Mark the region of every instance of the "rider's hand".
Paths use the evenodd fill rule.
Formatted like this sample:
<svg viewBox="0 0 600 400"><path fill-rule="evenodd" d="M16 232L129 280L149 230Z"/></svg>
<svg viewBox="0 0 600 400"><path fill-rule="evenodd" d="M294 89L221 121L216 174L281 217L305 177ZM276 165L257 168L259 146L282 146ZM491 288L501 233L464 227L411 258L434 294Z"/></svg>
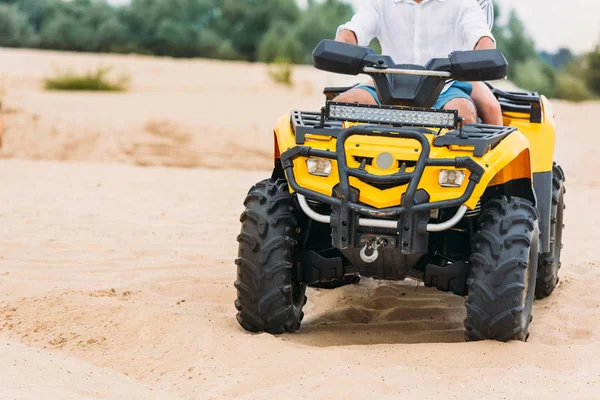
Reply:
<svg viewBox="0 0 600 400"><path fill-rule="evenodd" d="M356 36L354 32L346 29L343 29L339 31L339 32L336 36L335 40L339 42L347 43L348 44L357 45L358 42Z"/></svg>

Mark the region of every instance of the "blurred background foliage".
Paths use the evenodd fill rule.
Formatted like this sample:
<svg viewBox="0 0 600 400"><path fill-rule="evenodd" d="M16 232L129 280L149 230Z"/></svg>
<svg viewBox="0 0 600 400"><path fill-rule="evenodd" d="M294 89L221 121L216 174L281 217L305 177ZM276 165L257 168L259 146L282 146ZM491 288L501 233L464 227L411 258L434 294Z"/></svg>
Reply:
<svg viewBox="0 0 600 400"><path fill-rule="evenodd" d="M310 63L312 50L322 38L332 38L337 27L351 17L353 12L352 6L340 0L308 0L306 7L299 7L295 0L133 0L126 5L114 6L103 0L0 0L0 46L95 52L133 53L180 57L199 57L232 60L260 61L279 64ZM509 78L520 87L555 97L578 101L600 96L600 44L589 54L574 55L569 49L560 49L556 53L538 52L522 21L512 12L503 24L496 24L494 31L498 46L505 54L511 65ZM496 8L497 16L502 16L501 10ZM376 40L371 46L379 50Z"/></svg>

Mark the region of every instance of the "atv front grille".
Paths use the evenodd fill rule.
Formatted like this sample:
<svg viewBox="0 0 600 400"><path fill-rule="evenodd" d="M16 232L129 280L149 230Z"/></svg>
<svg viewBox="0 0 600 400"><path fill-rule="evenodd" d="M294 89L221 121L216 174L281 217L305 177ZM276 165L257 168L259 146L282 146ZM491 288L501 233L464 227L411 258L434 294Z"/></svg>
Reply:
<svg viewBox="0 0 600 400"><path fill-rule="evenodd" d="M420 227L430 221L430 210L462 206L470 197L486 170L470 157L466 156L445 159L429 158L431 144L426 134L434 134L434 132L417 128L403 128L368 125L357 125L337 132L336 137L335 149L322 150L303 145L293 147L283 152L280 159L290 187L297 193L327 205L331 207L332 246L339 249L348 249L359 246L355 239L359 221L358 215L379 219L398 219L398 225L402 227L398 233L401 254L408 255L427 252L427 242ZM370 173L364 168L349 167L346 146L347 140L354 136L365 136L414 139L420 143L422 149L413 169L407 171L406 167L395 173L388 175L377 175ZM429 194L417 188L427 166L466 169L470 172L469 181L463 194L456 199L429 202ZM294 160L300 157L314 157L335 160L337 164L339 182L335 196L328 195L300 186L296 180L294 172ZM400 206L378 209L360 202L356 190L350 184L350 177L380 188L407 186L406 191L402 196ZM296 124L296 131L301 127Z"/></svg>

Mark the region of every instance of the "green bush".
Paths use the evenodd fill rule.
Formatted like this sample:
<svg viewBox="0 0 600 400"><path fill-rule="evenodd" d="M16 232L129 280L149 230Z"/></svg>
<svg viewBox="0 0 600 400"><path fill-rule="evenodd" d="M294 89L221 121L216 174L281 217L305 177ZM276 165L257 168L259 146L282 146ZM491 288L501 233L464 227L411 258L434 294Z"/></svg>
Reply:
<svg viewBox="0 0 600 400"><path fill-rule="evenodd" d="M589 54L586 58L587 63L586 80L589 87L598 95L600 95L600 44L596 46L594 51Z"/></svg>
<svg viewBox="0 0 600 400"><path fill-rule="evenodd" d="M540 93L548 97L554 97L556 94L556 73L552 67L538 58L533 57L526 60L525 62L517 64L511 75L514 83L524 89Z"/></svg>
<svg viewBox="0 0 600 400"><path fill-rule="evenodd" d="M278 84L290 87L293 86L293 82L292 77L293 73L293 69L292 65L288 62L284 60L278 60L268 66L268 74L272 81Z"/></svg>
<svg viewBox="0 0 600 400"><path fill-rule="evenodd" d="M567 73L560 73L557 75L556 96L558 98L576 102L589 100L594 98L592 91L588 88L583 80Z"/></svg>
<svg viewBox="0 0 600 400"><path fill-rule="evenodd" d="M111 67L101 66L97 68L80 74L72 71L68 71L58 72L55 76L44 79L44 86L46 90L79 91L109 91L118 92L127 90L129 78L124 75L115 80L110 80L109 75Z"/></svg>
<svg viewBox="0 0 600 400"><path fill-rule="evenodd" d="M222 40L216 50L216 56L218 59L231 60L240 60L244 58L240 53L236 51L231 41L227 40Z"/></svg>
<svg viewBox="0 0 600 400"><path fill-rule="evenodd" d="M258 57L260 61L270 63L276 61L280 63L301 63L305 56L302 43L297 39L293 33L289 31L283 23L277 23L264 35L259 45L258 52Z"/></svg>

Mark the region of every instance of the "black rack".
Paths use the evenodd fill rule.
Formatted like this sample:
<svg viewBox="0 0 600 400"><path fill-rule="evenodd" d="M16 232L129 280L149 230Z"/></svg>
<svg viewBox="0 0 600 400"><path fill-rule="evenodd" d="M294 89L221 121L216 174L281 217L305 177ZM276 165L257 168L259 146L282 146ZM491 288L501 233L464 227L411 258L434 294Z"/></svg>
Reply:
<svg viewBox="0 0 600 400"><path fill-rule="evenodd" d="M305 144L305 137L307 134L337 138L339 134L343 129L343 125L341 121L325 120L323 112L315 112L293 111L291 115L291 124L295 134L296 140L296 144Z"/></svg>
<svg viewBox="0 0 600 400"><path fill-rule="evenodd" d="M460 129L451 131L442 136L439 136L434 139L433 146L440 147L453 145L466 146L474 146L473 155L477 157L481 157L496 146L507 136L517 129L511 127L497 126L491 125L477 124L475 125L464 125L462 129L462 134ZM343 130L342 122L325 119L323 113L317 112L293 111L291 115L291 122L295 135L297 145L304 145L307 134L321 136L337 138ZM412 128L423 134L435 134L436 132L426 128ZM382 128L392 128L387 126L378 124L373 125Z"/></svg>
<svg viewBox="0 0 600 400"><path fill-rule="evenodd" d="M473 125L466 125L460 130L456 130L449 132L444 135L436 137L433 142L433 146L440 147L453 145L464 146L474 146L473 155L477 157L482 157L490 150L497 146L505 137L514 132L517 128L509 127L479 124Z"/></svg>
<svg viewBox="0 0 600 400"><path fill-rule="evenodd" d="M488 84L488 85L498 100L503 111L507 112L524 113L530 115L530 122L535 123L542 123L542 105L541 96L536 92L514 92L512 91L508 92L495 88Z"/></svg>

